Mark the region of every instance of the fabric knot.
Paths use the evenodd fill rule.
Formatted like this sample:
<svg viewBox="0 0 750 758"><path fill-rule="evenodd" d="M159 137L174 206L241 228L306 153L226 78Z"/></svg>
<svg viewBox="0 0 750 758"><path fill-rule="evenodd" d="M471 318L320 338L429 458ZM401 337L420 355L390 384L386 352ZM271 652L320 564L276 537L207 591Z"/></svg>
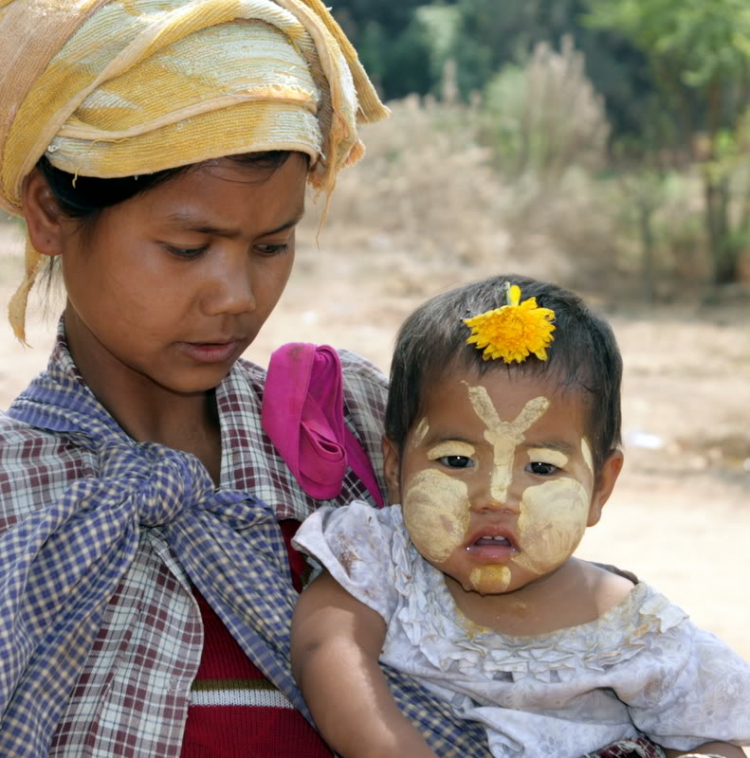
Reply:
<svg viewBox="0 0 750 758"><path fill-rule="evenodd" d="M120 440L108 442L99 449L102 479L116 480L119 486L111 487L112 493L120 499L130 496L140 525L147 527L159 526L172 522L188 508L193 507L206 500L213 494L214 486L205 468L195 456L154 443L128 444Z"/></svg>

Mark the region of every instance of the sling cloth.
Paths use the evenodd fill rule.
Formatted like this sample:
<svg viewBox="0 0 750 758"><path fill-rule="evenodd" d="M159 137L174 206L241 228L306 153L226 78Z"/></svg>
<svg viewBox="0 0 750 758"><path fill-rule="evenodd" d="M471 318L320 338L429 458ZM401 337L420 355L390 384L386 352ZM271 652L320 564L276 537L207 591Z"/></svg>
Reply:
<svg viewBox="0 0 750 758"><path fill-rule="evenodd" d="M275 350L269 362L262 412L263 427L302 488L312 497L322 500L335 498L340 494L345 473L350 466L364 484L380 508L384 503L372 466L364 450L344 422L343 379L339 356L331 346L302 343L290 343Z"/></svg>

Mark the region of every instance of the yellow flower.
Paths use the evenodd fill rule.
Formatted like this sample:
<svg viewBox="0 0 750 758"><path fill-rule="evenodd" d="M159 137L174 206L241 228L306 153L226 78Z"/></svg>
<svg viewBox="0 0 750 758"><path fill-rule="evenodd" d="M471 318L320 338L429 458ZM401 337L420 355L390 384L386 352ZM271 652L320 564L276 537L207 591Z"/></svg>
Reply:
<svg viewBox="0 0 750 758"><path fill-rule="evenodd" d="M464 320L465 324L473 330L466 343L473 344L483 352L483 360L502 358L506 363L524 362L531 352L544 362L548 358L546 349L553 339L552 333L556 328L551 322L556 315L551 309L538 307L535 296L520 303L521 291L517 284L507 287L507 305Z"/></svg>

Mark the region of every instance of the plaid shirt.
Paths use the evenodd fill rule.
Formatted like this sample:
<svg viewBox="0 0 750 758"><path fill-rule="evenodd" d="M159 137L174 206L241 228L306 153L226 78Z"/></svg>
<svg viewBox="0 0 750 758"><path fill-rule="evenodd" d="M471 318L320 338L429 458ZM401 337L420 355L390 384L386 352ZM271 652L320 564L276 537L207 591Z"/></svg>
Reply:
<svg viewBox="0 0 750 758"><path fill-rule="evenodd" d="M221 486L208 521L195 507L174 520L191 522L177 529L163 522L170 517L165 491L177 498L199 500L201 496L184 492L181 468L191 456L162 461L165 448L151 445L153 476L162 477L151 501L134 517L123 508L121 484L138 480L138 460L127 462L134 446L84 386L71 358L61 330L45 376L57 395L49 401L64 406L57 416L35 418L37 403L15 401L7 416L0 414L0 716L0 755L46 755L75 756L178 756L191 688L200 661L203 639L200 613L192 597L189 580L198 585L254 662L302 709L281 650L268 652L268 644L246 629L241 616L268 615L268 637L274 639L287 622L273 605L283 605L289 582L285 551L275 521L287 518L302 520L320 504L303 492L261 428L260 413L265 373L261 368L240 360L217 390L222 440ZM382 467L380 443L387 381L372 365L351 353L342 353L346 418L379 473ZM232 586L237 571L246 569L267 592L228 599L218 585ZM207 564L211 554L204 533L213 530L222 548L233 532L239 540L221 568ZM335 505L370 496L350 470ZM187 476L199 491L213 489L200 465ZM241 564L244 540L245 553L265 552L265 564L253 568ZM91 434L114 441L106 455L91 440ZM57 710L55 734L45 733L44 720ZM88 434L75 430L77 413ZM52 651L44 660L38 653L45 645ZM106 593L100 611L93 599ZM66 529L66 544L53 535ZM55 614L67 616L64 624L55 624ZM267 510L274 528L263 519ZM51 627L59 637L48 640Z"/></svg>

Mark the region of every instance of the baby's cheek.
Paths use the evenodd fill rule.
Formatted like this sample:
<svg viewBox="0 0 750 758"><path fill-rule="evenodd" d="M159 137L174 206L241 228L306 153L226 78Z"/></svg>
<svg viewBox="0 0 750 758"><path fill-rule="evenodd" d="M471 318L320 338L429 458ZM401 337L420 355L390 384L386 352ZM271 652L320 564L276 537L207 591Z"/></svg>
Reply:
<svg viewBox="0 0 750 758"><path fill-rule="evenodd" d="M536 574L543 574L559 565L574 552L585 531L589 508L589 493L581 483L572 479L558 479L540 485L527 488L522 497L517 527L518 539L521 552L513 561L518 565Z"/></svg>
<svg viewBox="0 0 750 758"><path fill-rule="evenodd" d="M470 516L468 494L466 485L436 470L428 469L417 473L407 484L403 507L405 525L416 548L429 561L435 563L443 563L463 541L468 528Z"/></svg>

